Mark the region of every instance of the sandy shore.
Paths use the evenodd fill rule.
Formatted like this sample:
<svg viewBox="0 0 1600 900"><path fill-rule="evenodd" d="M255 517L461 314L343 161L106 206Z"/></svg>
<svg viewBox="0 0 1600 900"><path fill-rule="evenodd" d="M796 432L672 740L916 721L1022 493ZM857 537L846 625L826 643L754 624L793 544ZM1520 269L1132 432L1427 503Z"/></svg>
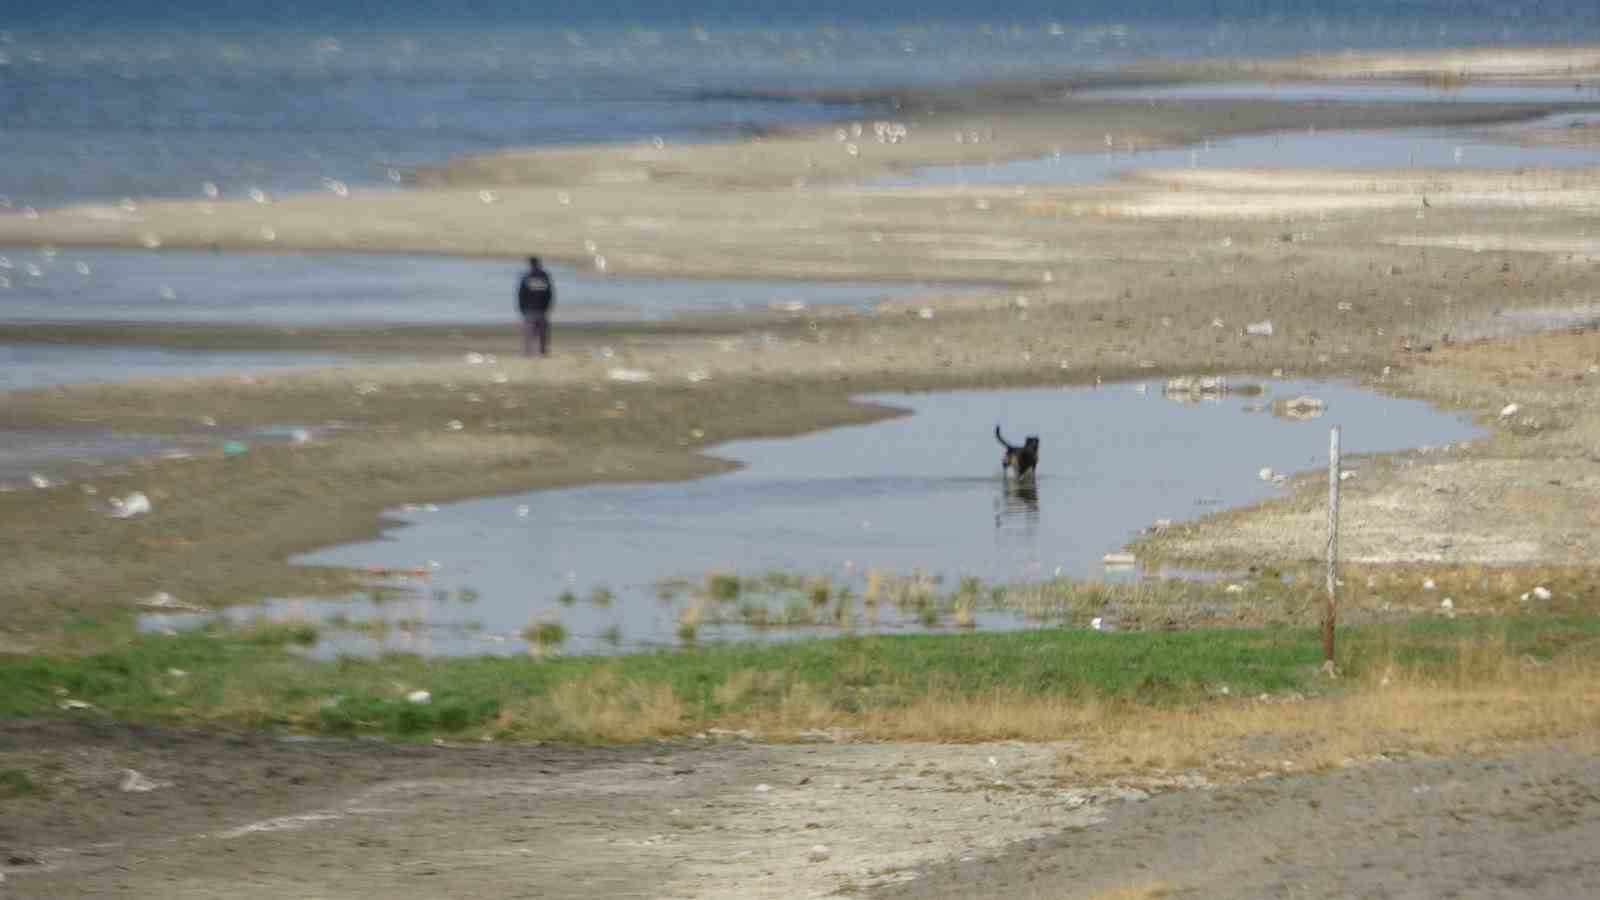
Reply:
<svg viewBox="0 0 1600 900"><path fill-rule="evenodd" d="M1587 234L1600 198L1600 172L1146 171L1105 185L867 189L851 182L931 163L1022 157L1056 148L1168 144L1228 133L1521 120L1548 106L1133 103L1063 99L1058 85L902 100L906 136L875 130L873 122L703 146L573 148L465 160L426 174L409 189L268 198L266 203L137 202L0 217L0 243L520 254L529 246L611 272L927 281L991 286L943 296L903 298L875 306L708 316L650 325L596 325L561 329L555 357L539 362L516 360L509 328L277 328L95 324L4 326L0 339L134 341L172 347L314 348L355 354L423 354L428 358L397 365L160 383L51 388L7 395L0 427L118 429L155 433L270 426L308 427L319 435L307 446L261 446L245 457L142 464L95 478L95 496L76 486L0 493L0 537L21 550L0 561L0 640L17 647L74 640L62 629L65 614L131 614L130 599L164 590L207 604L250 600L268 592L329 592L340 574L290 568L284 554L373 534L383 507L603 479L689 477L721 466L700 449L736 438L787 434L885 414L850 403L860 392L1160 378L1194 373L1339 377L1473 411L1495 434L1465 451L1370 464L1351 490L1351 558L1372 564L1586 565L1598 551L1592 466L1600 451L1599 359L1593 337L1600 240ZM1174 530L1140 552L1208 565L1315 559L1314 492ZM105 519L103 497L144 489L160 513L134 523ZM1416 74L1460 61L1430 55L1402 73L1381 56L1365 62L1368 74ZM1246 335L1244 325L1271 319L1271 338ZM616 368L649 373L645 383L617 381ZM496 365L463 361L468 352L501 354ZM1335 76L1303 60L1297 76Z"/></svg>

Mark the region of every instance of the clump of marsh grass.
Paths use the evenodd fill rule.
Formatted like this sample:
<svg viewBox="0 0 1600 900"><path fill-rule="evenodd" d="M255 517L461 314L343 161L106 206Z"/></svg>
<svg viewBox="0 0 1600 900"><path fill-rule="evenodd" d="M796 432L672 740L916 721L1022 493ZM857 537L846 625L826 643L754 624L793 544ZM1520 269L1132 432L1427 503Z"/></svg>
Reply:
<svg viewBox="0 0 1600 900"><path fill-rule="evenodd" d="M743 586L738 576L733 574L719 573L713 573L706 578L705 592L710 598L719 602L732 602L738 600L743 590Z"/></svg>
<svg viewBox="0 0 1600 900"><path fill-rule="evenodd" d="M523 630L522 636L526 642L542 649L554 648L564 644L568 637L568 632L566 628L561 622L554 620L543 620L532 624Z"/></svg>

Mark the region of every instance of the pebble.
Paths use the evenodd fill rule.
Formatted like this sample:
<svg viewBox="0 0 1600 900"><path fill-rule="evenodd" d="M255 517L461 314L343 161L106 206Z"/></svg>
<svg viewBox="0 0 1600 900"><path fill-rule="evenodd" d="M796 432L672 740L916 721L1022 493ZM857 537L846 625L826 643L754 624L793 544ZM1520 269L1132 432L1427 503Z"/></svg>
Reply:
<svg viewBox="0 0 1600 900"><path fill-rule="evenodd" d="M808 859L812 862L822 862L828 860L831 856L831 851L827 846L819 844L811 847L808 853Z"/></svg>
<svg viewBox="0 0 1600 900"><path fill-rule="evenodd" d="M416 704L425 704L431 702L431 692L424 690L415 690L406 695L407 701Z"/></svg>

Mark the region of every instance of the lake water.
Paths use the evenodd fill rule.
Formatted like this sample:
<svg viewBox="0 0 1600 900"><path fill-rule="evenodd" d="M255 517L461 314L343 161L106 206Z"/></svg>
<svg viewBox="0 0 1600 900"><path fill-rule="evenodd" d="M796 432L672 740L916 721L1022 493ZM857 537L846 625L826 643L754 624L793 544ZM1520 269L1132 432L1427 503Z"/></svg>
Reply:
<svg viewBox="0 0 1600 900"><path fill-rule="evenodd" d="M605 652L671 644L690 607L701 607L697 639L778 639L840 633L838 624L750 627L761 615L778 622L791 614L807 588L772 591L725 605L694 596L714 573L760 578L770 572L828 577L834 598L841 587L866 597L870 573L943 577L946 591L963 575L994 583L1108 575L1102 558L1160 519L1182 520L1276 495L1282 488L1259 477L1260 468L1290 472L1326 466L1327 426L1341 424L1347 454L1466 441L1481 433L1466 421L1422 404L1340 384L1270 382L1267 394L1181 404L1163 395L1161 383L1083 388L900 395L868 398L913 411L913 415L789 439L730 443L714 452L746 464L734 473L685 482L601 485L493 498L393 513L404 524L377 541L330 548L297 558L299 563L428 573L405 581L414 591L381 591L378 602L281 601L231 615L389 622L384 636L331 629L317 653L399 650L446 654L524 651L521 631L532 623L561 623L567 652ZM1022 488L999 477L996 421L1016 443L1027 433L1041 436L1042 460L1037 481ZM950 627L886 605L870 615L859 603L840 616L853 629L896 631ZM1273 400L1305 394L1325 401L1326 413L1303 421L1269 412ZM983 609L976 620L980 628L1027 627L1021 614ZM192 623L196 620L162 616L147 621L149 628Z"/></svg>

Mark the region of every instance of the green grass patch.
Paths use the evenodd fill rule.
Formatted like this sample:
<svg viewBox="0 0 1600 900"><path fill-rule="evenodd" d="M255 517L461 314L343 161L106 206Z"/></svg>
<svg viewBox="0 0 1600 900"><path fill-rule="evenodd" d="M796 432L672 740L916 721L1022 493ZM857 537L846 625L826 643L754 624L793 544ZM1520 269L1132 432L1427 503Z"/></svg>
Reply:
<svg viewBox="0 0 1600 900"><path fill-rule="evenodd" d="M1204 702L1223 684L1236 696L1314 689L1322 651L1316 629L1272 629L1110 633L1049 629L1004 633L856 636L761 645L705 646L691 650L606 657L477 657L426 659L407 654L313 662L286 650L290 641L262 640L258 632L183 633L177 636L139 635L112 652L81 656L0 656L0 718L106 714L132 720L202 720L249 726L279 725L314 731L425 735L470 732L543 739L590 740L617 738L616 728L592 724L595 710L610 710L618 723L653 709L662 721L657 733L689 733L718 723L775 711L796 694L841 717L907 707L931 696L980 698L1005 691L1013 696L1162 706ZM1351 628L1340 632L1341 667L1350 680L1378 667L1400 664L1419 674L1471 678L1470 646L1492 646L1503 657L1548 663L1594 657L1600 648L1600 617L1422 620L1402 625ZM62 713L59 702L67 698L90 702L96 710ZM409 703L405 694L420 689L432 693L429 704Z"/></svg>
<svg viewBox="0 0 1600 900"><path fill-rule="evenodd" d="M41 794L44 792L42 787L33 781L29 773L22 769L13 768L9 769L0 769L0 800L11 799Z"/></svg>

